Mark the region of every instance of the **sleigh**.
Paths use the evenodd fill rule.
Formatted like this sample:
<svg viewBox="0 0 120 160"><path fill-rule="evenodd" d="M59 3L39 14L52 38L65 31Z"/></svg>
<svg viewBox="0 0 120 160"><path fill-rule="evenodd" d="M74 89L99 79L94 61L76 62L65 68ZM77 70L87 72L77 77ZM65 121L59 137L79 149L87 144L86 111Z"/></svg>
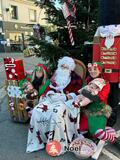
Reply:
<svg viewBox="0 0 120 160"><path fill-rule="evenodd" d="M4 59L4 63L6 74L6 83L5 81L7 94L8 104L8 109L10 116L11 120L15 122L19 122L24 123L28 121L29 119L27 111L26 113L26 108L28 101L28 100L22 92L20 86L19 88L19 83L23 78L24 80L25 76L23 62L22 60L7 57L5 58ZM31 100L34 105L36 105L37 101L36 99L32 100Z"/></svg>

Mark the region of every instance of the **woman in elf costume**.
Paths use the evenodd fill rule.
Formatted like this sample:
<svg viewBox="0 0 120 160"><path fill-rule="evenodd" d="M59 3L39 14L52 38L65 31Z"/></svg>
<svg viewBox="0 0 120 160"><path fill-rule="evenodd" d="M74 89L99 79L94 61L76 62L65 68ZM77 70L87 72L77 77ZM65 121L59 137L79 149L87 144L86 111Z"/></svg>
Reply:
<svg viewBox="0 0 120 160"><path fill-rule="evenodd" d="M91 94L88 90L84 89L82 91L82 95L90 99L93 102L88 105L84 107L81 106L81 112L80 127L80 131L83 132L87 130L94 136L99 139L105 140L109 140L113 143L116 139L116 134L114 129L110 127L106 127L107 121L107 120L110 116L111 112L111 108L108 104L107 106L107 100L110 89L110 85L108 81L105 81L105 84L101 91L99 91L97 95L95 95ZM92 80L96 78L104 78L102 77L103 65L99 62L96 62L88 64L88 70L90 75L91 76L87 77L86 82L88 83Z"/></svg>
<svg viewBox="0 0 120 160"><path fill-rule="evenodd" d="M29 74L26 75L26 78L24 80L22 80L19 82L19 85L23 93L23 94L26 94L26 97L27 99L32 100L35 99L37 97L39 98L42 95L47 91L47 89L50 83L50 81L47 74L47 67L45 65L42 64L38 64L35 68L31 75ZM29 103L29 102L32 102L30 101L28 102L29 103L28 105L29 106L29 104L30 104L30 106L32 106L32 104ZM29 108L29 107L28 108ZM28 110L29 110L29 109Z"/></svg>

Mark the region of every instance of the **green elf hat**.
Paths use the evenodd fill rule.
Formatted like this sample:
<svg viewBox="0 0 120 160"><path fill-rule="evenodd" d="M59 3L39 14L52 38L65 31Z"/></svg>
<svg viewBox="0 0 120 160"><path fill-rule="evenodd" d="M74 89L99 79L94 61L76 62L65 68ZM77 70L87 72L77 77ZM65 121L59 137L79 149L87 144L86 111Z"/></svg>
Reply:
<svg viewBox="0 0 120 160"><path fill-rule="evenodd" d="M94 63L89 63L88 66L88 70L90 70L91 68L95 68L93 69L97 68L102 72L104 68L103 64L100 62L92 62Z"/></svg>
<svg viewBox="0 0 120 160"><path fill-rule="evenodd" d="M43 71L43 70L47 71L47 67L43 64L39 64L35 67L35 71Z"/></svg>

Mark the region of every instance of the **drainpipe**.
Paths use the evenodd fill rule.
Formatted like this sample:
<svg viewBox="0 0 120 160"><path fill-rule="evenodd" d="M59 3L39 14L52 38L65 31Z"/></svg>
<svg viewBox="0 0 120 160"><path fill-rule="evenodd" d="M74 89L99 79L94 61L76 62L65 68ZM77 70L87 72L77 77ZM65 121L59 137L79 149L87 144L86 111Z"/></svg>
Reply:
<svg viewBox="0 0 120 160"><path fill-rule="evenodd" d="M1 4L0 7L1 13L0 13L2 18L1 23L1 25L2 31L0 35L0 38L3 42L4 38L4 18L3 5L3 0L1 0ZM1 50L5 52L5 44L1 45L1 42L0 45Z"/></svg>

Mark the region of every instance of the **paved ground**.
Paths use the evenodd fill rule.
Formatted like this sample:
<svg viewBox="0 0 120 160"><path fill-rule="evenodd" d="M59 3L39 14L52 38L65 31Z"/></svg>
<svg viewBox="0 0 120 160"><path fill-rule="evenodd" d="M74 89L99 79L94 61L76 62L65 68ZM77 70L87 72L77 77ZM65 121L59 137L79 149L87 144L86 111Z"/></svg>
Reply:
<svg viewBox="0 0 120 160"><path fill-rule="evenodd" d="M71 153L67 153L62 156L56 158L48 156L44 150L32 153L29 153L29 154L25 152L26 149L27 133L29 125L30 124L25 124L15 123L11 121L7 107L7 97L5 97L1 105L0 106L0 146L0 160L69 160L77 160L77 158ZM112 160L115 160L114 158L114 154L118 159L115 159L118 160L120 159L120 153L118 149L113 145L108 144L105 148L110 152L106 155L102 153L101 154L99 158L99 160L110 160L112 157ZM108 156L111 156L110 153L113 153L111 158ZM118 128L118 124L117 123L116 128ZM119 121L120 123L120 118Z"/></svg>
<svg viewBox="0 0 120 160"><path fill-rule="evenodd" d="M29 153L29 154L25 152L26 149L27 135L29 124L25 124L15 123L11 121L7 107L7 98L6 96L0 106L0 146L0 160L77 160L77 158L71 153L70 152L56 158L48 156L44 150L32 153ZM105 148L107 150L107 154L105 151L104 155L102 152L99 158L99 160L120 160L120 151L113 145L108 144ZM118 122L119 124L120 120L119 118L117 125L116 123L116 128L118 128L120 127L120 126L118 127ZM112 156L110 155L111 153L112 155ZM117 159L114 158L118 157L117 158Z"/></svg>
<svg viewBox="0 0 120 160"><path fill-rule="evenodd" d="M44 150L32 153L27 154L25 151L26 149L27 133L29 125L30 124L25 124L15 123L11 121L7 107L7 97L5 96L6 94L4 87L2 87L0 90L0 160L69 160L77 160L77 158L71 153L70 152L58 157L57 158L48 156ZM109 144L108 144L104 147L103 154L102 152L98 160L120 160L120 150L113 145ZM41 60L35 57L25 58L24 58L22 54L16 54L18 53L14 54L9 54L10 57L18 57L24 59L24 60L25 69L32 69L34 66L36 64L41 61ZM3 63L2 58L6 56L5 54L0 54L0 65L1 63L0 70L0 86L3 86L5 79L5 76ZM120 130L120 111L119 113L119 117L115 127L117 131Z"/></svg>

